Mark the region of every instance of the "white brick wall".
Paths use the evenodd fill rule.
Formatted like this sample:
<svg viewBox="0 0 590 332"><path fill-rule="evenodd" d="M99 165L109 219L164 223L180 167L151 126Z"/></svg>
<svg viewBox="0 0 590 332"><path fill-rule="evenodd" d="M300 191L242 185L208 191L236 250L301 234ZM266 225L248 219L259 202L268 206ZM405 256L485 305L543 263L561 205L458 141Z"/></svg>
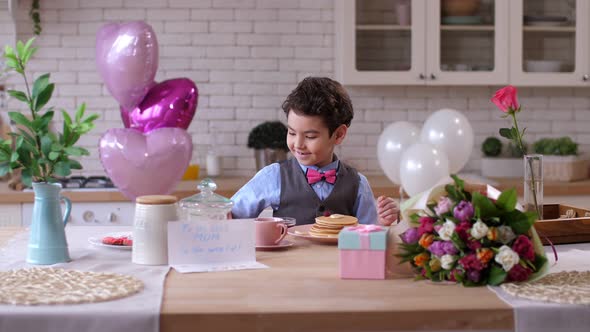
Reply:
<svg viewBox="0 0 590 332"><path fill-rule="evenodd" d="M196 82L200 95L197 113L189 129L195 145L193 161L203 164L208 145L213 139L209 133L215 131L216 148L223 157L224 173L231 175L253 175L254 161L246 144L249 129L265 120L285 120L280 104L301 78L310 75L334 75L334 0L152 0L146 1L124 0L53 0L41 2L42 35L36 39L40 50L30 66L36 76L49 70L58 86L51 104L64 107L71 112L82 102L87 102L89 111L101 114L96 130L79 141L93 153L90 157L82 159L85 175L104 174L96 148L99 138L107 128L123 127L117 103L109 94L96 71L94 55L95 33L104 23L114 21L144 20L153 27L158 37L160 56L157 80L187 76ZM342 159L348 161L365 174L382 174L376 158L375 146L381 130L391 122L405 120L420 126L434 110L444 107L453 107L463 111L471 122L476 136L472 157L467 166L467 170L478 170L481 153L479 146L486 136L496 134L498 129L507 124L488 99L498 87L348 87L356 113L348 138L337 151ZM568 134L581 143L583 152L590 150L590 90L579 88L521 88L523 106L522 125L528 127L526 141L531 142L538 138ZM22 40L30 38L32 29L28 16L29 0L21 0L16 15L16 37ZM14 27L8 12L0 10L0 40L4 44L14 42ZM22 88L22 83L14 77L7 80L10 87ZM18 102L10 99L7 109L21 109Z"/></svg>

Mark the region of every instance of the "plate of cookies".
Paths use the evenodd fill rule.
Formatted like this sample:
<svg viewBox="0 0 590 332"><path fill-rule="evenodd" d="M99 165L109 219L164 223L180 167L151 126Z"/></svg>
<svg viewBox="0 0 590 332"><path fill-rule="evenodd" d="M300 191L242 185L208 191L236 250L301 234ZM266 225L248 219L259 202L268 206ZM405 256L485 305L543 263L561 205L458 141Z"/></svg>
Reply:
<svg viewBox="0 0 590 332"><path fill-rule="evenodd" d="M354 226L358 224L358 219L352 216L337 214L333 214L329 216L316 217L314 224L303 225L291 227L288 232L290 235L307 239L313 242L328 244L337 244L339 232L345 227L350 226Z"/></svg>

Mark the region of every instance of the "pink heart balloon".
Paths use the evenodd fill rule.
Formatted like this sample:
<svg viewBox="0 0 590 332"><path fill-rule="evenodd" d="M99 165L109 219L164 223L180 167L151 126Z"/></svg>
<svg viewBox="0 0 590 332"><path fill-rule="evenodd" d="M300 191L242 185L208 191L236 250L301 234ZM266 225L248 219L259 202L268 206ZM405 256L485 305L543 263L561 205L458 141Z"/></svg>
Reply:
<svg viewBox="0 0 590 332"><path fill-rule="evenodd" d="M144 22L139 21L124 23L109 23L100 28L96 36L96 61L99 72L110 94L125 108L132 108L139 104L148 92L150 87L154 85L154 80L158 65L158 43L152 27Z"/></svg>
<svg viewBox="0 0 590 332"><path fill-rule="evenodd" d="M198 90L194 82L186 78L178 78L161 82L152 87L138 106L130 110L121 107L120 110L122 119L126 128L132 128L140 131L146 133L158 128L169 127L173 127L187 129L189 126L195 114L198 101Z"/></svg>
<svg viewBox="0 0 590 332"><path fill-rule="evenodd" d="M177 182L181 179L192 155L192 138L184 129L176 128L161 128L145 134L133 129L117 128L111 128L104 133L99 142L99 154L104 169L113 182L124 195L132 200L141 195L167 194L173 191Z"/></svg>

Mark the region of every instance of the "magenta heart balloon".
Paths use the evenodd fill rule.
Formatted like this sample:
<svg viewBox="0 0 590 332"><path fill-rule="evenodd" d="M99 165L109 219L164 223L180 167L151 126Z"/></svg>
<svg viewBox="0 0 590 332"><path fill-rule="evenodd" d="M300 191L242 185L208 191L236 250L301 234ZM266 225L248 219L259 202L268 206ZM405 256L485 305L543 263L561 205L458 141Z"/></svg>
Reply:
<svg viewBox="0 0 590 332"><path fill-rule="evenodd" d="M176 128L161 128L145 134L133 129L113 128L106 131L99 141L99 154L104 169L113 182L124 195L132 200L141 195L167 194L172 192L176 184L182 177L191 159L192 153L192 138L184 129Z"/></svg>
<svg viewBox="0 0 590 332"><path fill-rule="evenodd" d="M99 72L110 94L125 108L132 108L140 103L153 85L158 65L158 43L152 27L144 22L138 21L125 23L109 23L100 28L96 36L96 61Z"/></svg>
<svg viewBox="0 0 590 332"><path fill-rule="evenodd" d="M132 128L140 131L146 133L158 128L169 127L188 129L196 111L198 100L198 90L194 82L186 78L178 78L161 82L152 87L138 106L130 110L123 107L120 108L122 120L126 128Z"/></svg>

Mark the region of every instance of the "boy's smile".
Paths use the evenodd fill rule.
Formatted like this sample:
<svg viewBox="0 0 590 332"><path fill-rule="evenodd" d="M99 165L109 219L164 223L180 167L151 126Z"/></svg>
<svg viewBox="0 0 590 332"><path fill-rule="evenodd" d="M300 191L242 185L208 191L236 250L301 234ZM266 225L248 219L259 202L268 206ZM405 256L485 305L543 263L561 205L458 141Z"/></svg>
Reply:
<svg viewBox="0 0 590 332"><path fill-rule="evenodd" d="M328 128L324 123L320 116L314 116L300 115L292 109L288 114L287 121L288 127L287 144L293 156L297 159L299 163L306 166L310 166L314 165L320 168L327 165L332 162L334 147L342 142L348 128L344 125L340 126L330 137Z"/></svg>

